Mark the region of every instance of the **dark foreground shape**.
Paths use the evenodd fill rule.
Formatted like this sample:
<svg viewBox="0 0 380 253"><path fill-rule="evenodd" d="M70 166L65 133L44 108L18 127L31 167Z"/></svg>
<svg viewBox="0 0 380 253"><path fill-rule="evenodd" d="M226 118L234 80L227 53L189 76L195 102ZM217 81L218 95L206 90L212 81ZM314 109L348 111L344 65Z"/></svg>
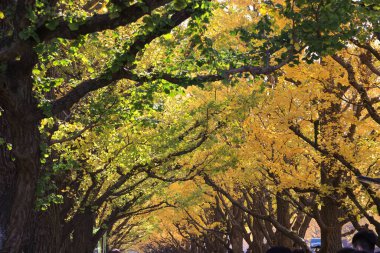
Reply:
<svg viewBox="0 0 380 253"><path fill-rule="evenodd" d="M277 246L278 247L273 247L266 251L268 252L265 253L292 253L290 249L285 247Z"/></svg>

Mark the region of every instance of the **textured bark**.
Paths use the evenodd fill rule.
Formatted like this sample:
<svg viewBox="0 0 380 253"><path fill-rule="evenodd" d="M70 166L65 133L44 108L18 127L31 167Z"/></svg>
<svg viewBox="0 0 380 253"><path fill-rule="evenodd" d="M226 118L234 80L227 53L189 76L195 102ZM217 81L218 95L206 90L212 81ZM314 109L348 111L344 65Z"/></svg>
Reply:
<svg viewBox="0 0 380 253"><path fill-rule="evenodd" d="M75 229L73 233L73 240L71 246L71 252L75 252L92 253L97 243L92 241L93 237L93 230L95 222L95 217L94 215L91 211L87 210L81 215L80 223L75 224Z"/></svg>
<svg viewBox="0 0 380 253"><path fill-rule="evenodd" d="M6 140L12 147L9 153L3 150L0 163L3 167L0 181L9 180L5 191L0 194L6 198L11 196L9 204L10 210L9 216L6 222L6 238L4 248L5 252L14 253L20 252L27 240L30 240L30 234L33 225L31 217L35 201L35 192L40 165L40 144L39 121L33 121L33 114L39 111L37 104L32 92L32 86L31 71L36 61L36 57L31 48L25 47L20 61L16 61L8 62L4 77L1 79L3 86L0 96L5 99L0 104L4 111L2 115L2 129L6 128L5 133L1 133ZM14 167L14 172L10 172L9 167ZM7 213L9 209L1 211Z"/></svg>
<svg viewBox="0 0 380 253"><path fill-rule="evenodd" d="M303 238L305 237L307 230L312 219L310 216L306 215L300 211L299 211L295 222L292 227L293 232L294 231L297 231L299 236Z"/></svg>
<svg viewBox="0 0 380 253"><path fill-rule="evenodd" d="M250 248L251 252L256 253L264 253L267 246L267 245L264 244L264 239L265 237L262 231L262 230L264 227L262 223L264 222L256 218L253 218L253 223L252 230L253 242L251 247L250 245Z"/></svg>
<svg viewBox="0 0 380 253"><path fill-rule="evenodd" d="M14 130L16 138L14 145L16 149L20 147L19 153L15 159L17 177L14 197L10 217L7 241L6 240L5 248L10 253L14 252L15 253L19 252L26 240L30 239L28 233L32 230L31 225L32 210L34 210L35 196L35 190L36 188L38 171L40 166L39 155L39 143L38 138L39 134L37 125L26 126L28 125L22 125L17 131L15 125L11 126Z"/></svg>
<svg viewBox="0 0 380 253"><path fill-rule="evenodd" d="M15 172L15 165L12 161L11 154L7 147L8 146L4 144L0 146L0 208L0 246L0 250L3 248L5 241L8 229L8 224L10 216L11 210L11 205L14 193L13 184L16 175ZM9 125L4 117L0 117L0 137L5 141L9 140L10 134L10 130Z"/></svg>
<svg viewBox="0 0 380 253"><path fill-rule="evenodd" d="M337 201L341 197L333 193L323 197L322 202L323 204L320 211L320 221L319 223L321 231L321 253L337 252L342 246L341 234L342 226L339 220L343 214L340 205ZM333 177L332 173L328 173L331 169L334 164L332 161L323 161L321 165L321 181L322 185L328 185L333 187L337 187L339 185L340 181L339 175Z"/></svg>
<svg viewBox="0 0 380 253"><path fill-rule="evenodd" d="M40 252L49 253L58 253L63 252L64 248L62 244L62 228L59 213L60 210L58 206L54 205L48 211L39 213L36 217L37 222L32 242L28 245L29 251L27 252L34 253Z"/></svg>
<svg viewBox="0 0 380 253"><path fill-rule="evenodd" d="M277 217L277 221L286 228L290 230L291 226L290 221L290 207L289 202L284 199L283 197L284 197L282 193L277 193L276 196L277 207L276 210ZM278 246L282 246L291 248L293 245L292 240L282 232L277 230L275 235L276 237L276 243Z"/></svg>
<svg viewBox="0 0 380 253"><path fill-rule="evenodd" d="M243 235L240 227L243 222L243 213L241 209L235 206L232 206L232 212L234 221L232 222L231 233L231 244L233 253L242 253L243 251Z"/></svg>

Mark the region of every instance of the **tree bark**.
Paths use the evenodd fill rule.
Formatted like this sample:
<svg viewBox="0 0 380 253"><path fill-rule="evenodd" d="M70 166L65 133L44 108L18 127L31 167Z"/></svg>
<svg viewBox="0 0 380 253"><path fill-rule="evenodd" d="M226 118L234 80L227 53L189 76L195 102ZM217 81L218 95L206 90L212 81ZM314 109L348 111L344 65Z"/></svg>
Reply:
<svg viewBox="0 0 380 253"><path fill-rule="evenodd" d="M342 226L339 220L342 216L342 211L340 205L337 201L340 198L336 194L332 193L322 197L322 204L320 212L320 221L318 222L321 230L321 253L325 253L336 252L342 248L342 244L341 235ZM334 162L325 160L321 164L321 182L322 186L338 187L340 180L339 175L334 176L333 173L327 173L332 170Z"/></svg>
<svg viewBox="0 0 380 253"><path fill-rule="evenodd" d="M12 205L8 231L9 231L5 246L6 250L11 253L19 253L25 242L31 238L29 234L32 230L32 211L34 210L36 183L37 185L37 178L40 166L39 147L39 142L38 140L39 134L37 125L18 125L19 129L16 125L11 126L14 130L15 141L14 143L15 149L20 149L15 152L20 152L15 159L17 178L15 188L15 192Z"/></svg>
<svg viewBox="0 0 380 253"><path fill-rule="evenodd" d="M32 92L33 82L31 76L31 72L36 60L36 56L31 48L26 45L22 52L24 52L19 61L8 62L4 77L2 79L2 93L8 94L8 101L2 101L0 105L4 111L1 116L3 125L1 130L5 130L2 134L8 144L9 152L3 150L0 163L3 167L0 181L10 180L4 192L1 193L2 197L8 198L11 197L9 204L10 209L1 211L5 213L9 213L6 223L6 237L3 251L10 253L19 253L30 238L33 224L31 217L35 202L35 193L40 165L40 141L39 122L33 119L33 114L39 112L38 104ZM14 168L13 172L10 171L10 167Z"/></svg>
<svg viewBox="0 0 380 253"><path fill-rule="evenodd" d="M0 147L0 211L0 251L4 246L7 235L9 219L10 219L11 209L12 205L11 205L14 193L14 186L10 183L15 181L16 172L15 165L12 161L12 157L6 143L11 137L9 125L5 118L6 117L0 117L0 137L4 143Z"/></svg>
<svg viewBox="0 0 380 253"><path fill-rule="evenodd" d="M54 205L47 211L36 214L36 225L34 234L33 239L28 245L28 250L24 253L36 253L40 252L49 253L60 253L64 252L65 248L62 243L62 229L59 211L60 211L59 205Z"/></svg>
<svg viewBox="0 0 380 253"><path fill-rule="evenodd" d="M244 226L243 221L243 213L241 209L235 206L232 206L232 211L233 217L231 218L235 220L232 221L231 234L231 238L230 239L233 253L242 253L243 251L243 235L241 230L239 226Z"/></svg>
<svg viewBox="0 0 380 253"><path fill-rule="evenodd" d="M285 200L283 194L280 192L276 194L276 198L277 206L276 211L277 217L277 221L286 228L290 230L291 225L290 222L290 209L289 202ZM283 233L282 232L277 230L275 234L276 238L276 244L279 246L283 246L285 247L292 248L293 244L291 239Z"/></svg>
<svg viewBox="0 0 380 253"><path fill-rule="evenodd" d="M73 240L71 246L71 252L75 252L92 253L96 245L96 242L93 242L92 237L93 239L93 232L95 221L95 215L90 211L89 210L85 210L81 217L79 224L75 224L75 229L73 233Z"/></svg>

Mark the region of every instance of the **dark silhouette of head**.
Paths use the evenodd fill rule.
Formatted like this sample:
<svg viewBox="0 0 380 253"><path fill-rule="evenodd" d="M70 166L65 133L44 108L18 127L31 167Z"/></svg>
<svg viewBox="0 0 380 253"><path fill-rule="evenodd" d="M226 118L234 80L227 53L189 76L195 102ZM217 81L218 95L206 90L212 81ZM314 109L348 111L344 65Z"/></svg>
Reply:
<svg viewBox="0 0 380 253"><path fill-rule="evenodd" d="M306 252L302 249L294 249L292 253L304 253Z"/></svg>
<svg viewBox="0 0 380 253"><path fill-rule="evenodd" d="M357 251L355 249L351 248L343 248L338 251L336 252L339 253L354 253Z"/></svg>
<svg viewBox="0 0 380 253"><path fill-rule="evenodd" d="M265 253L292 253L290 249L286 247L276 246L277 247L273 247L266 251L268 252Z"/></svg>
<svg viewBox="0 0 380 253"><path fill-rule="evenodd" d="M362 251L369 253L374 253L375 245L377 240L377 236L373 231L369 230L362 230L364 231L360 231L355 234L352 240L352 244L355 249L361 251Z"/></svg>

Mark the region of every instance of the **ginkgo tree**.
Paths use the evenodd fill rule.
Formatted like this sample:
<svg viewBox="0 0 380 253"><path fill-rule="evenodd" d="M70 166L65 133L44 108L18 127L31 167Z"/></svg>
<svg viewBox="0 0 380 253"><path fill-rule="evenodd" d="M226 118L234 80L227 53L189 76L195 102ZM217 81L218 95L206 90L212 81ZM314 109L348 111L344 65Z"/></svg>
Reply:
<svg viewBox="0 0 380 253"><path fill-rule="evenodd" d="M198 0L122 1L100 1L40 0L15 1L7 0L0 2L0 98L1 116L0 120L1 148L0 199L3 204L0 214L0 228L6 252L21 252L23 248L28 248L37 221L34 214L38 181L44 178L45 139L46 129L39 127L49 118L62 119L71 115L71 109L81 103L91 103L92 92L110 92L105 87L112 87L123 78L131 85L125 89L136 88L144 84L155 86L154 80L162 80L184 86L228 79L237 74L248 73L253 76L272 73L289 63L299 63L298 53L304 52L303 59L310 62L346 46L349 39L373 53L373 45L367 41L378 39L379 26L377 18L378 4L373 0L353 1L340 0L320 1L272 1L256 3L247 7L258 13L251 16L251 22L237 29L223 30L221 34L212 37L208 25L213 1ZM165 44L173 50L165 52L167 62L147 64L143 59L148 57L146 47L165 34L171 34ZM241 52L237 49L222 50L217 41L230 31L246 48ZM370 115L376 117L362 89L354 82L350 83L358 89ZM87 56L78 49L83 46L99 51L99 55L93 53ZM351 74L350 66L335 55L336 60ZM236 9L232 2L221 4L232 12ZM176 63L175 59L191 59L186 64ZM274 20L281 21L279 26ZM96 111L100 116L103 111ZM54 132L56 127L48 130ZM164 45L163 40L158 45ZM53 201L59 202L59 197Z"/></svg>
<svg viewBox="0 0 380 253"><path fill-rule="evenodd" d="M79 113L71 110L71 119L60 125L59 129L50 138L49 154L44 164L44 176L39 183L37 214L41 223L36 225L35 232L34 252L71 252L77 250L83 252L92 252L97 242L105 233L112 234L121 222L127 227L131 225L128 221L138 216L171 204L164 199L156 196L165 186L165 182L172 182L178 180L189 180L199 173L207 164L207 157L194 159L183 157L206 145L213 133L220 125L215 117L201 110L197 113L184 110L186 102L181 103L180 95L172 98L176 103L165 102L166 98L162 93L152 100L156 107L140 111L131 108L133 98L119 97L125 84L121 83L115 86L115 90L104 93L93 94L91 104L78 107ZM45 127L49 128L49 124L53 125L51 118L42 122ZM120 117L120 111L127 111L127 117ZM48 243L46 236L56 238ZM132 112L133 118L128 117ZM79 129L76 133L73 129Z"/></svg>
<svg viewBox="0 0 380 253"><path fill-rule="evenodd" d="M2 150L3 154L1 180L1 198L4 203L1 213L1 230L5 237L4 247L7 252L20 252L26 244L33 227L32 214L35 204L37 182L41 173L41 137L39 126L42 119L66 112L76 103L90 92L112 84L121 79L128 78L132 80L140 79L137 75L132 73L133 63L136 56L146 45L156 38L168 32L191 16L202 14L208 7L195 2L188 5L185 1L108 2L107 6L108 10L89 10L80 3L69 1L3 1L0 6L2 15L1 26L1 62L2 70L1 79L2 137L3 141ZM64 65L69 66L79 63L76 44L68 49L64 47L68 40L90 43L103 35L99 32L131 24L132 37L123 42L119 49L107 55L108 61L99 62L95 71L94 66L89 66L84 75L76 73L69 78L63 78L62 71L51 73L49 65L41 58L46 57L53 65L60 66ZM68 60L55 61L53 52L59 50L69 54ZM45 92L42 97L36 96L40 89ZM85 39L86 34L94 34L89 41ZM70 63L70 55L77 57ZM50 95L45 93L47 89L51 89ZM92 77L86 73L97 73ZM42 78L37 77L42 73Z"/></svg>
<svg viewBox="0 0 380 253"><path fill-rule="evenodd" d="M222 108L223 119L227 122L226 127L218 131L218 145L226 144L229 158L235 156L239 162L225 163L226 157L219 155L217 159L219 166L209 168L203 175L205 182L221 195L227 207L236 206L248 217L238 222L242 231L249 228L248 232L253 234L253 241L266 239L272 246L277 243L292 247L294 242L308 249L302 239L311 219L315 219L321 230L323 252L335 251L341 247L342 226L350 222L355 229L363 229L359 221L364 218L376 228L375 209L376 197L370 187L362 186L355 176L359 175L378 176L379 147L377 123L369 114L356 89L351 84L345 69L334 58L328 57L318 62L283 68L281 72L269 76L262 81L262 87L247 84L245 79L240 79L236 87L226 87L214 85L207 91L191 90L195 100L200 99L197 104L208 103L219 104ZM367 74L360 77L363 83L368 83L367 90L375 104L378 94L376 77ZM370 73L366 66L353 61L356 73ZM180 238L186 242L190 235L184 237L183 233L191 231L192 224L182 225ZM254 230L259 227L262 232L264 227L259 223L270 225L267 234L261 234ZM250 250L255 249L255 243L251 242L251 236L246 236L245 241L251 246ZM161 241L162 248L181 239ZM202 224L202 232L213 227ZM203 216L204 208L197 214L192 214L193 219L197 215ZM259 248L263 250L267 245L260 244ZM340 51L339 54L343 55L351 52ZM204 245L200 236L198 244ZM253 220L253 226L248 222L249 218ZM212 201L211 206L216 207L216 203ZM171 232L179 230L174 227ZM226 250L232 245L227 244ZM224 164L224 170L219 164Z"/></svg>

